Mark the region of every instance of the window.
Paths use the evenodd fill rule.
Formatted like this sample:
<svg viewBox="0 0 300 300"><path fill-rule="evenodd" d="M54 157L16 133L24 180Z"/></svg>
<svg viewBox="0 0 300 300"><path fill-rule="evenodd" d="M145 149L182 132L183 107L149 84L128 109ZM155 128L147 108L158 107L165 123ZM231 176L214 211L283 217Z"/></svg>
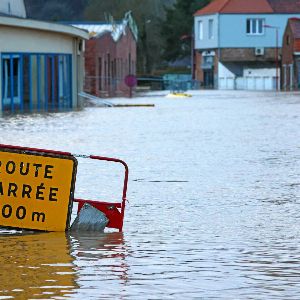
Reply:
<svg viewBox="0 0 300 300"><path fill-rule="evenodd" d="M264 34L264 26L263 28L264 23L264 19L252 18L251 19L247 19L246 28L246 33L249 35L260 35Z"/></svg>
<svg viewBox="0 0 300 300"><path fill-rule="evenodd" d="M2 59L2 65L3 63L2 72L3 86L2 93L3 101L3 105L9 105L20 104L20 87L21 83L20 60L20 55L4 55Z"/></svg>
<svg viewBox="0 0 300 300"><path fill-rule="evenodd" d="M213 39L213 21L214 20L210 19L208 25L209 25L208 30L208 37L209 39Z"/></svg>
<svg viewBox="0 0 300 300"><path fill-rule="evenodd" d="M72 107L72 72L71 55L67 54L42 54L20 53L16 54L12 53L4 53L1 55L2 69L2 107L4 111L12 112L19 111L34 111L41 110L45 111L61 109L68 109Z"/></svg>
<svg viewBox="0 0 300 300"><path fill-rule="evenodd" d="M198 21L198 25L199 35L199 39L202 40L203 38L203 22L202 21Z"/></svg>
<svg viewBox="0 0 300 300"><path fill-rule="evenodd" d="M207 65L213 65L214 61L214 56L203 56L203 63Z"/></svg>
<svg viewBox="0 0 300 300"><path fill-rule="evenodd" d="M290 35L287 35L286 38L286 44L289 45L290 45Z"/></svg>

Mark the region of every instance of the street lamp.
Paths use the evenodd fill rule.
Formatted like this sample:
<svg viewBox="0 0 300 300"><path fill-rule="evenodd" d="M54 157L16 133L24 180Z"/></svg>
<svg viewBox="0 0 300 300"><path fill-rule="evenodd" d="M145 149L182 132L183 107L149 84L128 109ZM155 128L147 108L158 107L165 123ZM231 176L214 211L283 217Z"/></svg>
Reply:
<svg viewBox="0 0 300 300"><path fill-rule="evenodd" d="M279 52L278 45L278 31L279 27L265 24L264 26L263 24L263 27L268 28L275 29L276 35L276 43L275 54L276 58L275 56L276 70L276 89L278 92L279 88L278 84L279 72L279 65L278 56Z"/></svg>

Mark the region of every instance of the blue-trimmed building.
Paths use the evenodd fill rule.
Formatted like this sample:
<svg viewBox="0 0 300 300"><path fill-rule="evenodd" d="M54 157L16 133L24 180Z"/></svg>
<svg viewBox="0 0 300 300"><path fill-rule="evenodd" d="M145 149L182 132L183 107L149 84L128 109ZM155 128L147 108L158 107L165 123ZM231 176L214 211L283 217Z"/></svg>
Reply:
<svg viewBox="0 0 300 300"><path fill-rule="evenodd" d="M83 88L84 63L83 58L84 45L85 41L89 37L87 32L71 26L32 20L23 18L8 16L5 14L0 14L0 67L1 71L0 78L0 111L11 113L33 111L60 111L80 107L80 99L79 95Z"/></svg>

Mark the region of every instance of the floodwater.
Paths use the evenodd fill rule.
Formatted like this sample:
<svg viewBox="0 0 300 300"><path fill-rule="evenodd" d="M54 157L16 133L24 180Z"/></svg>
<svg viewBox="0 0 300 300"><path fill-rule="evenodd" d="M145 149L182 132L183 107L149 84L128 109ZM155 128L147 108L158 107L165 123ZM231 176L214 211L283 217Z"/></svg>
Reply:
<svg viewBox="0 0 300 300"><path fill-rule="evenodd" d="M192 98L170 99L158 93L131 100L115 99L115 103L153 103L156 107L106 108L90 107L78 112L7 117L0 120L0 143L67 151L80 154L93 154L122 158L128 163L130 171L124 233L110 232L102 234L75 234L53 233L13 235L3 231L0 237L0 299L250 299L299 299L300 285L300 93L283 93L199 91ZM119 200L122 192L122 168L85 159L79 162L75 196L92 199Z"/></svg>

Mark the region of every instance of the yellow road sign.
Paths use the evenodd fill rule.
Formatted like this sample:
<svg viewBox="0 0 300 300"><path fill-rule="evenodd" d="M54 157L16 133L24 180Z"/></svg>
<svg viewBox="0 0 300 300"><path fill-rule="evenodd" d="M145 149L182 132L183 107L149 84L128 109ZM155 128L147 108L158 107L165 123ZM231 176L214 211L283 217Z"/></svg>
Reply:
<svg viewBox="0 0 300 300"><path fill-rule="evenodd" d="M64 231L68 229L70 220L74 190L77 162L73 156L44 152L26 151L14 149L0 149L0 226L5 227L9 227L50 231Z"/></svg>

